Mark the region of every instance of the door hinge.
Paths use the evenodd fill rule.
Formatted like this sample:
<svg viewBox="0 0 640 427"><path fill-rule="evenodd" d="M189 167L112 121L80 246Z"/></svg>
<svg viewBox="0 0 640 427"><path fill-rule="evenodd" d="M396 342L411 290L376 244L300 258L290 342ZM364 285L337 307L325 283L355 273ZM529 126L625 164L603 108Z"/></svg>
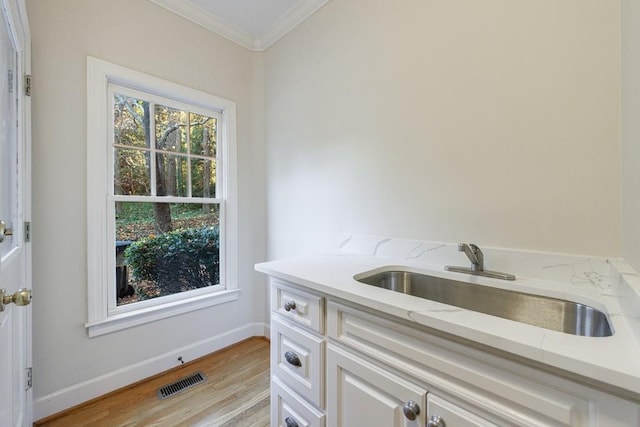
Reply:
<svg viewBox="0 0 640 427"><path fill-rule="evenodd" d="M32 388L33 384L33 380L32 367L30 367L26 369L26 390L28 390Z"/></svg>
<svg viewBox="0 0 640 427"><path fill-rule="evenodd" d="M25 75L25 95L27 96L31 96L31 92L32 78L30 74L26 74L28 75Z"/></svg>
<svg viewBox="0 0 640 427"><path fill-rule="evenodd" d="M13 70L9 69L8 72L8 91L9 93L13 93L13 88L14 84L13 79Z"/></svg>
<svg viewBox="0 0 640 427"><path fill-rule="evenodd" d="M27 221L24 225L24 230L25 242L30 242L31 238L31 223Z"/></svg>

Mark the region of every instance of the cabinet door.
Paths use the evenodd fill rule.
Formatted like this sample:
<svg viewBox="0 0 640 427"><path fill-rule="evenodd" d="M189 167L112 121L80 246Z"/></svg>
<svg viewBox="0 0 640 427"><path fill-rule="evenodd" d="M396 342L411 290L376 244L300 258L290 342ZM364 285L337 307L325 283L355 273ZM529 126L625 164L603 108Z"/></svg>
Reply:
<svg viewBox="0 0 640 427"><path fill-rule="evenodd" d="M379 427L416 427L425 425L426 401L426 389L412 383L372 363L351 354L334 345L328 345L327 358L328 380L327 378L328 398L327 412L329 425L333 427L352 427L356 426Z"/></svg>
<svg viewBox="0 0 640 427"><path fill-rule="evenodd" d="M431 393L428 395L427 412L427 418L430 423L429 426L438 427L497 427L496 425L448 401Z"/></svg>

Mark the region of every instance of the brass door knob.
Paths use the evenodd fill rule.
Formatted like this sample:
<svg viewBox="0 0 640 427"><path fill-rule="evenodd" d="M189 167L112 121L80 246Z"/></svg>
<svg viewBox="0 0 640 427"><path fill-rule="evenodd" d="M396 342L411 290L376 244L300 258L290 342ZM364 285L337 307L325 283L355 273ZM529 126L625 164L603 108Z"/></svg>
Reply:
<svg viewBox="0 0 640 427"><path fill-rule="evenodd" d="M5 236L12 236L13 234L13 229L9 227L7 227L7 225L4 221L0 220L0 242L4 241Z"/></svg>
<svg viewBox="0 0 640 427"><path fill-rule="evenodd" d="M14 294L10 295L6 295L6 289L0 289L0 312L4 311L5 305L12 303L16 304L18 306L24 306L30 304L32 297L32 293L30 289L22 288L17 290Z"/></svg>

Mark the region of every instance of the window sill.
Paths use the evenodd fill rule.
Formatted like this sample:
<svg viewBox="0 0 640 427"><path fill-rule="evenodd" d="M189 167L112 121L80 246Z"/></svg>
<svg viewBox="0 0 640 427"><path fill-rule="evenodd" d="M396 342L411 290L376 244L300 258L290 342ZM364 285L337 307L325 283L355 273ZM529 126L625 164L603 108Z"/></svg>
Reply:
<svg viewBox="0 0 640 427"><path fill-rule="evenodd" d="M208 307L232 301L237 300L239 295L240 289L231 289L189 298L124 313L108 316L107 318L89 322L85 324L89 337L94 337L163 319Z"/></svg>

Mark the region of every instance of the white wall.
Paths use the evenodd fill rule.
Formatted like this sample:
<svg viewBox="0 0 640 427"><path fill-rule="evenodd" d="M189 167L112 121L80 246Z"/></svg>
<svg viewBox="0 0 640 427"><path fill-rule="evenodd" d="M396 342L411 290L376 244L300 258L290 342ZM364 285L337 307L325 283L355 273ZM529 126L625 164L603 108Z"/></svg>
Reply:
<svg viewBox="0 0 640 427"><path fill-rule="evenodd" d="M261 55L252 53L145 0L28 0L27 4L33 40L33 161L34 369L36 401L82 384L103 380L116 371L244 326L257 322L260 330L265 318L265 279L253 271L253 264L265 258L264 170L262 140L262 75L253 64L261 62ZM239 278L242 291L238 301L95 338L88 339L83 324L87 321L86 214L86 55L102 59L233 100L237 102L239 213L240 235ZM36 408L36 417L47 415L47 411ZM121 377L132 374L119 372Z"/></svg>
<svg viewBox="0 0 640 427"><path fill-rule="evenodd" d="M351 232L451 242L470 241L482 245L609 256L622 256L620 108L620 8L619 1L571 0L512 1L508 0L405 0L399 3L382 0L334 0L268 50L265 59L265 111L268 181L268 246L270 259L294 255L330 245L339 233Z"/></svg>
<svg viewBox="0 0 640 427"><path fill-rule="evenodd" d="M640 271L640 0L622 0L622 7L622 148L624 177L623 182L623 199L624 259L633 266L636 271Z"/></svg>
<svg viewBox="0 0 640 427"><path fill-rule="evenodd" d="M638 1L622 0L624 7L635 12L624 19L622 34L624 66L621 70L619 1L582 0L519 2L504 0L443 0L431 1L333 0L265 53L251 53L144 0L27 0L33 40L34 197L34 363L36 400L221 333L265 319L265 280L253 272L253 264L266 258L266 231L269 235L269 258L296 255L331 245L343 231L445 241L473 241L481 245L612 256L623 255L640 268L640 198L634 194L640 183L640 154L636 150L640 130L632 121L640 99L639 83L633 81L640 63L630 52L637 40ZM239 301L88 340L83 324L86 320L85 67L87 54L237 101L238 109L240 216L240 278L243 291ZM621 118L624 122L624 145L621 141ZM626 94L621 96L621 73ZM624 184L624 240L622 198ZM625 156L625 178L620 167Z"/></svg>

